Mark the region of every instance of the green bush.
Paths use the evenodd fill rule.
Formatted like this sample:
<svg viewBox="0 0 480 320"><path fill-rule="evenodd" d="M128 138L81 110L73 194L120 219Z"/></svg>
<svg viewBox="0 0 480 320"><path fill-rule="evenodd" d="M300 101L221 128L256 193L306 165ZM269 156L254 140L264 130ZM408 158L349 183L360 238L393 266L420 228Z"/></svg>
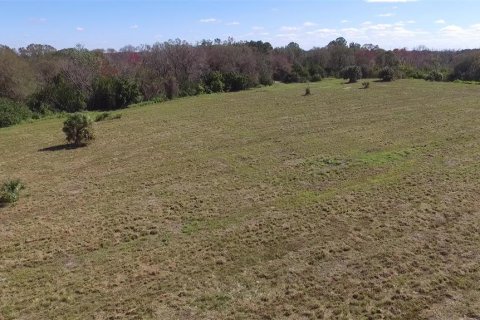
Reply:
<svg viewBox="0 0 480 320"><path fill-rule="evenodd" d="M139 102L141 99L141 94L138 86L135 82L125 79L113 77L103 77L95 80L93 84L92 93L89 103L89 109L94 110L110 110L124 108L131 104Z"/></svg>
<svg viewBox="0 0 480 320"><path fill-rule="evenodd" d="M98 122L108 120L120 119L122 116L122 114L116 114L112 115L112 114L108 112L104 112L99 114L95 117L95 122Z"/></svg>
<svg viewBox="0 0 480 320"><path fill-rule="evenodd" d="M94 137L92 125L92 121L88 115L81 113L76 113L68 116L64 123L63 130L66 136L66 140L70 143L77 147L85 145L95 138Z"/></svg>
<svg viewBox="0 0 480 320"><path fill-rule="evenodd" d="M308 86L305 90L305 96L311 95L311 91L309 87Z"/></svg>
<svg viewBox="0 0 480 320"><path fill-rule="evenodd" d="M317 82L322 80L325 76L325 71L321 66L317 65L313 65L308 68L309 77L309 81L313 82Z"/></svg>
<svg viewBox="0 0 480 320"><path fill-rule="evenodd" d="M344 68L342 71L342 75L343 79L348 79L349 81L349 83L355 83L360 79L362 78L362 72L360 67L358 66L351 66Z"/></svg>
<svg viewBox="0 0 480 320"><path fill-rule="evenodd" d="M43 114L53 111L78 112L86 109L86 99L83 93L70 82L65 79L62 75L59 75L54 78L52 82L32 95L28 102L29 109L35 112Z"/></svg>
<svg viewBox="0 0 480 320"><path fill-rule="evenodd" d="M370 82L366 81L362 82L362 88L364 89L368 89L370 86Z"/></svg>
<svg viewBox="0 0 480 320"><path fill-rule="evenodd" d="M387 67L382 68L379 73L379 77L383 80L382 81L388 82L393 81L395 76L395 72L393 68L387 66Z"/></svg>
<svg viewBox="0 0 480 320"><path fill-rule="evenodd" d="M439 82L444 80L444 76L441 72L434 70L432 70L425 78L425 80L430 81L437 81Z"/></svg>
<svg viewBox="0 0 480 320"><path fill-rule="evenodd" d="M259 82L260 84L265 86L269 86L273 85L274 81L271 73L262 72L259 76Z"/></svg>
<svg viewBox="0 0 480 320"><path fill-rule="evenodd" d="M0 128L9 126L17 124L24 120L31 118L33 115L26 105L18 103L6 98L0 98Z"/></svg>
<svg viewBox="0 0 480 320"><path fill-rule="evenodd" d="M459 57L459 62L455 64L453 72L451 76L452 80L457 79L465 81L480 81L480 55L473 53L469 53L471 54L466 53Z"/></svg>
<svg viewBox="0 0 480 320"><path fill-rule="evenodd" d="M229 72L224 74L223 78L224 78L225 91L237 91L246 90L249 86L249 82L248 77L237 72Z"/></svg>
<svg viewBox="0 0 480 320"><path fill-rule="evenodd" d="M20 192L23 188L24 190L24 186L18 179L16 180L11 180L3 184L0 190L0 205L4 205L14 203L18 201Z"/></svg>
<svg viewBox="0 0 480 320"><path fill-rule="evenodd" d="M203 79L205 91L207 93L214 93L223 92L225 87L224 80L224 78L221 72L217 71L213 71L204 76Z"/></svg>

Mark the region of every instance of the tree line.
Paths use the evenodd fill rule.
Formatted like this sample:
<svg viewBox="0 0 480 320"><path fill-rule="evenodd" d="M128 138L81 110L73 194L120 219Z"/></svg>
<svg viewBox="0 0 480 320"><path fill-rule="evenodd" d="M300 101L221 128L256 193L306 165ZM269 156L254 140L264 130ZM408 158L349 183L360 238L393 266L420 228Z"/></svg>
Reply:
<svg viewBox="0 0 480 320"><path fill-rule="evenodd" d="M0 44L0 127L11 125L30 117L39 117L56 112L74 112L86 110L106 110L123 108L131 104L146 101L161 101L178 97L202 94L243 90L261 85L270 85L275 81L287 83L320 81L325 77L338 77L351 78L381 78L388 81L398 78L413 78L437 81L480 81L480 50L444 51L432 51L425 48L385 50L376 45L368 44L349 43L343 38L337 38L324 47L317 47L306 51L293 42L284 47L272 47L271 43L260 41L235 41L231 38L225 41L217 40L206 40L193 44L178 39L139 47L127 46L118 51L111 49L88 50L81 46L58 50L49 45L33 44L15 50Z"/></svg>

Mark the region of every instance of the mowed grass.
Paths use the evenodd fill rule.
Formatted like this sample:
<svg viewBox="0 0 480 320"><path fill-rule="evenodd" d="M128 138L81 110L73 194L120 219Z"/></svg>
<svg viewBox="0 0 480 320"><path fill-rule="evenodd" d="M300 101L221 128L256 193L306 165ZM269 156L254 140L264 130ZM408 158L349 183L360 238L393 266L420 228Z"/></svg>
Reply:
<svg viewBox="0 0 480 320"><path fill-rule="evenodd" d="M310 84L312 96L303 96L305 85L279 85L237 93L200 96L123 110L121 119L95 123L97 139L88 147L71 150L41 151L64 143L61 119L43 120L0 130L0 179L20 178L27 187L16 206L0 208L0 318L11 319L478 319L480 315L480 86L407 80L390 83L373 83L369 89L360 91L361 84L346 85L336 80Z"/></svg>

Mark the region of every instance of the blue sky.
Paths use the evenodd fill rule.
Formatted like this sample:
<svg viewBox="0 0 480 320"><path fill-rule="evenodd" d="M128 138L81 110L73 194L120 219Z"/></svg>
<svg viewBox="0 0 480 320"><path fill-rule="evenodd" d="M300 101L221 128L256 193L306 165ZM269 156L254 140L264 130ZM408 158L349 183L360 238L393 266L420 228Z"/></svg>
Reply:
<svg viewBox="0 0 480 320"><path fill-rule="evenodd" d="M192 42L208 39L232 37L236 40L262 40L271 42L275 46L283 46L294 40L306 49L316 46L324 46L331 40L341 36L345 37L349 42L370 43L389 49L404 47L412 48L424 45L433 49L458 49L480 47L480 1L470 0L339 0L183 0L36 0L0 0L0 43L16 48L33 43L50 44L57 48L72 47L79 43L90 49L99 48L120 48L125 45L151 44L177 38Z"/></svg>

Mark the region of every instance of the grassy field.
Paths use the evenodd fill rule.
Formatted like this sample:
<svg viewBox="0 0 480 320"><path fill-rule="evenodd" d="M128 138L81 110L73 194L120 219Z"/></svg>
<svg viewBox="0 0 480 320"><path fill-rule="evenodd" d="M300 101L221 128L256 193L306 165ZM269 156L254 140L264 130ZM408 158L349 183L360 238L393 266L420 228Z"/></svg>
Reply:
<svg viewBox="0 0 480 320"><path fill-rule="evenodd" d="M124 110L122 119L95 123L97 139L89 147L70 150L55 147L63 144L62 119L50 119L0 130L0 180L19 178L28 186L17 205L0 209L0 318L9 319L480 319L480 86L407 80L390 83L372 83L370 89L360 90L361 84L345 85L335 79L310 85L312 96L303 96L305 85L279 85L237 93L199 96Z"/></svg>

